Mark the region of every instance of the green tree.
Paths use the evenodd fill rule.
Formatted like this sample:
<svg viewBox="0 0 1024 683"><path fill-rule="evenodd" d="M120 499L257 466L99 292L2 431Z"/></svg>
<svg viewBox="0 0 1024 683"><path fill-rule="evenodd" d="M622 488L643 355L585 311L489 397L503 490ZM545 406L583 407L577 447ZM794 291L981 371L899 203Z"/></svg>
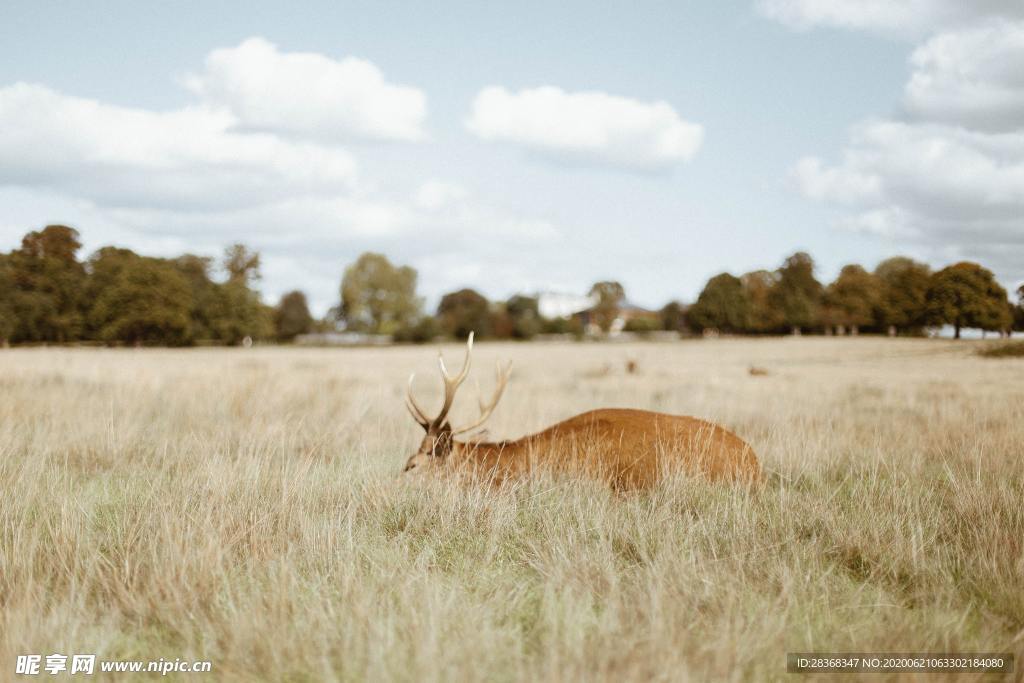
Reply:
<svg viewBox="0 0 1024 683"><path fill-rule="evenodd" d="M890 334L911 331L923 327L926 322L926 298L931 270L928 265L903 257L893 257L880 262L874 272L880 283L880 293L878 305L878 324L888 329Z"/></svg>
<svg viewBox="0 0 1024 683"><path fill-rule="evenodd" d="M398 329L394 334L394 341L399 342L406 342L419 344L428 342L436 338L440 333L439 327L437 321L433 316L427 315L420 317L416 322Z"/></svg>
<svg viewBox="0 0 1024 683"><path fill-rule="evenodd" d="M1018 301L1014 309L1014 325L1013 329L1017 331L1024 331L1024 283L1017 288Z"/></svg>
<svg viewBox="0 0 1024 683"><path fill-rule="evenodd" d="M192 333L194 340L211 341L217 340L217 318L220 314L221 304L220 285L212 280L211 275L213 260L209 257L185 254L175 258L172 262L188 283L190 288L190 316Z"/></svg>
<svg viewBox="0 0 1024 683"><path fill-rule="evenodd" d="M659 314L661 325L661 329L668 331L681 331L685 324L685 310L682 304L677 301L671 301L660 309Z"/></svg>
<svg viewBox="0 0 1024 683"><path fill-rule="evenodd" d="M1012 329L1014 321L1013 305L1008 301L1005 289L993 280L987 293L985 306L980 321L979 327L984 331L994 331L1002 335L1008 334Z"/></svg>
<svg viewBox="0 0 1024 683"><path fill-rule="evenodd" d="M590 297L596 297L597 301L592 310L594 322L598 325L603 332L608 332L612 324L618 316L620 307L625 298L625 292L623 286L618 281L601 281L594 284L589 292Z"/></svg>
<svg viewBox="0 0 1024 683"><path fill-rule="evenodd" d="M542 332L546 334L563 335L565 334L570 335L578 339L583 337L584 333L583 323L580 316L574 316L567 317L542 318L541 327Z"/></svg>
<svg viewBox="0 0 1024 683"><path fill-rule="evenodd" d="M241 282L251 288L260 278L260 254L239 243L235 243L226 248L223 257L222 266L228 277L228 282Z"/></svg>
<svg viewBox="0 0 1024 683"><path fill-rule="evenodd" d="M523 295L514 295L506 302L504 308L511 322L511 337L518 339L530 339L540 332L542 322L540 317L537 298Z"/></svg>
<svg viewBox="0 0 1024 683"><path fill-rule="evenodd" d="M629 332L645 335L662 329L662 322L660 317L646 316L632 318L625 323L623 330Z"/></svg>
<svg viewBox="0 0 1024 683"><path fill-rule="evenodd" d="M786 259L777 272L777 278L769 297L771 306L778 311L781 316L783 324L797 334L802 330L817 325L823 288L814 275L814 265L812 257L804 252L797 252Z"/></svg>
<svg viewBox="0 0 1024 683"><path fill-rule="evenodd" d="M856 335L860 327L871 325L875 319L880 297L880 284L876 277L858 265L852 264L843 267L837 279L828 286L824 292L822 309L823 323L834 325L841 325L849 330Z"/></svg>
<svg viewBox="0 0 1024 683"><path fill-rule="evenodd" d="M292 291L282 297L274 313L274 320L276 336L279 341L293 341L297 335L309 333L315 323L309 311L305 294L300 291Z"/></svg>
<svg viewBox="0 0 1024 683"><path fill-rule="evenodd" d="M990 330L1005 331L1012 321L1007 304L1007 292L996 281L991 271L974 262L959 262L934 273L931 277L926 296L926 317L931 324L948 324L954 326L955 338L960 339L962 327L970 327Z"/></svg>
<svg viewBox="0 0 1024 683"><path fill-rule="evenodd" d="M442 331L446 334L460 339L468 336L470 331L475 331L477 338L491 336L493 332L491 315L489 302L484 296L472 289L465 288L442 296L437 311L437 320Z"/></svg>
<svg viewBox="0 0 1024 683"><path fill-rule="evenodd" d="M394 266L384 255L370 252L361 255L356 262L345 269L340 291L341 298L340 313L349 329L380 334L390 334L416 323L423 303L416 295L417 273L413 268L406 266Z"/></svg>
<svg viewBox="0 0 1024 683"><path fill-rule="evenodd" d="M5 347L9 345L9 341L16 331L18 326L14 304L15 294L13 275L9 256L0 252L0 347Z"/></svg>
<svg viewBox="0 0 1024 683"><path fill-rule="evenodd" d="M728 273L721 273L711 278L704 287L697 300L687 312L687 324L696 331L713 330L728 333L742 332L745 328L748 314L748 302L740 279Z"/></svg>
<svg viewBox="0 0 1024 683"><path fill-rule="evenodd" d="M76 257L81 245L78 232L72 228L60 225L49 225L41 231L28 233L23 239L20 249L13 251L8 259L12 284L12 296L8 306L12 308L17 325L11 336L16 341L50 341L60 343L77 339L83 331L83 292L86 276L85 268Z"/></svg>
<svg viewBox="0 0 1024 683"><path fill-rule="evenodd" d="M237 345L247 339L269 339L274 335L273 309L261 302L259 292L253 288L261 278L259 253L241 244L235 244L226 248L221 265L228 277L226 282L216 284L211 305L211 325L215 338L230 345Z"/></svg>
<svg viewBox="0 0 1024 683"><path fill-rule="evenodd" d="M265 305L260 301L258 293L250 289L243 281L238 280L218 284L215 290L215 296L211 313L214 338L230 345L240 344L247 338L256 340L270 338L274 335L273 309Z"/></svg>
<svg viewBox="0 0 1024 683"><path fill-rule="evenodd" d="M153 343L169 345L180 345L190 342L190 320L191 292L187 281L174 265L166 260L139 256L128 250L108 247L100 250L89 260L92 277L90 282L91 304L88 315L89 327L96 339L108 342L120 342L132 344Z"/></svg>
<svg viewBox="0 0 1024 683"><path fill-rule="evenodd" d="M172 264L188 283L190 294L189 317L193 338L197 340L212 341L235 345L246 339L268 339L275 336L274 309L262 303L259 293L254 287L260 279L260 254L241 244L234 244L225 249L220 265L227 278L223 283L212 280L213 260L209 257L185 254L173 260Z"/></svg>
<svg viewBox="0 0 1024 683"><path fill-rule="evenodd" d="M757 334L773 333L783 330L785 326L781 311L775 308L772 301L772 293L777 283L777 274L766 270L757 270L741 275L741 281L748 305L746 331Z"/></svg>

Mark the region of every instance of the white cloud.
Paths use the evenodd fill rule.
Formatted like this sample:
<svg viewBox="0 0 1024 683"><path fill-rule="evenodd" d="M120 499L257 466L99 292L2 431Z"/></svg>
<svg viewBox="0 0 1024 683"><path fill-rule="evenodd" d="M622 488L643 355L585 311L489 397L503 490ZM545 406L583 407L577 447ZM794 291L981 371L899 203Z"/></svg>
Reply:
<svg viewBox="0 0 1024 683"><path fill-rule="evenodd" d="M973 21L996 17L1024 18L1024 4L1017 0L757 0L757 7L760 12L793 28L804 30L820 26L854 29L864 29L897 34L918 34L947 27L957 27Z"/></svg>
<svg viewBox="0 0 1024 683"><path fill-rule="evenodd" d="M173 206L182 209L261 203L296 194L329 194L349 191L356 179L356 161L343 149L285 141L269 134L242 134L231 132L232 117L203 107L161 112L115 106L58 93L43 86L19 83L0 89L0 182L16 185L52 187L108 205L143 206Z"/></svg>
<svg viewBox="0 0 1024 683"><path fill-rule="evenodd" d="M1024 131L1012 133L986 133L938 124L916 124L888 121L880 121L858 126L845 150L843 160L837 167L825 168L816 160L802 160L796 167L804 193L814 198L853 203L859 200L873 203L897 198L907 203L919 203L924 210L992 213L1006 207L1024 207Z"/></svg>
<svg viewBox="0 0 1024 683"><path fill-rule="evenodd" d="M300 52L284 53L265 39L253 37L234 47L214 50L206 57L205 71L185 77L184 84L209 104L223 107L235 114L241 126L329 141L343 141L355 138L409 141L421 140L426 136L423 127L427 112L426 95L418 88L389 83L373 63L353 57L336 60L321 54Z"/></svg>
<svg viewBox="0 0 1024 683"><path fill-rule="evenodd" d="M471 113L466 123L468 129L482 139L516 144L545 157L564 162L607 165L640 170L656 170L668 168L691 159L700 147L704 131L700 125L684 121L670 104L661 101L648 103L598 92L568 93L556 87L526 89L513 93L501 87L491 86L479 91L473 103Z"/></svg>
<svg viewBox="0 0 1024 683"><path fill-rule="evenodd" d="M857 164L830 168L824 168L821 160L815 157L804 157L794 167L791 176L805 195L816 200L833 201L845 204L852 204L878 197L879 192L880 178L868 169L859 168Z"/></svg>
<svg viewBox="0 0 1024 683"><path fill-rule="evenodd" d="M1018 220L1024 243L1024 133L982 133L936 124L915 124L882 121L862 126L855 132L838 166L825 167L816 159L805 159L797 164L795 175L803 193L812 198L864 207L898 207L904 212L906 222L924 227L946 221L987 220L997 222Z"/></svg>
<svg viewBox="0 0 1024 683"><path fill-rule="evenodd" d="M1024 23L1000 20L963 30L946 32L936 35L915 50L910 58L914 70L905 90L905 104L910 113L921 119L946 122L984 130L1003 131L1016 129L1024 125Z"/></svg>
<svg viewBox="0 0 1024 683"><path fill-rule="evenodd" d="M466 199L468 195L467 189L457 183L435 180L428 180L421 185L416 192L413 199L416 206L426 211L435 212L454 205Z"/></svg>

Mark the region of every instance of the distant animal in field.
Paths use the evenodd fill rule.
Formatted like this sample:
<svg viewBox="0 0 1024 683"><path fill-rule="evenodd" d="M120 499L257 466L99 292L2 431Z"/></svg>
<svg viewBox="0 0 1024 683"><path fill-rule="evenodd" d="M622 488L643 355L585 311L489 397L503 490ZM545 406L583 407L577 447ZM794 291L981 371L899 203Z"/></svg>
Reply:
<svg viewBox="0 0 1024 683"><path fill-rule="evenodd" d="M628 359L626 363L626 372L629 374L636 374L638 371L638 363L633 359Z"/></svg>
<svg viewBox="0 0 1024 683"><path fill-rule="evenodd" d="M473 340L472 332L468 338L464 365L457 375L451 377L439 353L439 366L444 385L444 396L440 413L430 419L411 393L415 374L409 377L406 407L426 433L416 453L408 459L403 472L470 472L498 483L507 479L524 476L538 468L549 468L558 473L588 474L603 479L616 489L640 489L653 485L665 474L675 469L717 480L753 482L760 478L760 466L753 449L743 440L725 428L701 419L626 408L603 408L579 414L535 434L508 441L456 440L456 436L471 432L481 426L494 411L508 383L511 373L511 363L497 368L497 386L490 402L480 401L480 416L468 425L455 427L449 423L448 416L458 389L469 374Z"/></svg>
<svg viewBox="0 0 1024 683"><path fill-rule="evenodd" d="M750 376L766 376L770 374L768 370L762 367L754 366L750 366L748 370Z"/></svg>

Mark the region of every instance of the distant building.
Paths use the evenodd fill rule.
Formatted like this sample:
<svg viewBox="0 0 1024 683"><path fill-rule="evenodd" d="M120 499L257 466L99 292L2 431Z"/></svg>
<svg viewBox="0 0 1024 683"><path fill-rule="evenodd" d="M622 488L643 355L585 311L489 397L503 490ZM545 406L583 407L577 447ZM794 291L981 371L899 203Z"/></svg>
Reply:
<svg viewBox="0 0 1024 683"><path fill-rule="evenodd" d="M597 301L596 297L552 292L542 292L537 295L538 305L538 311L541 317L549 319L569 318L594 306Z"/></svg>

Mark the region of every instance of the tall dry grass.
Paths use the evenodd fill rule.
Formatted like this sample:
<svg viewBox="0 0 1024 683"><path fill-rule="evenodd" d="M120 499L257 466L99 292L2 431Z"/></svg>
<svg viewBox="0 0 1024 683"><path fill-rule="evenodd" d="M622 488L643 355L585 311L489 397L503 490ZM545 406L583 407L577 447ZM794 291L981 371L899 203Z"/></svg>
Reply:
<svg viewBox="0 0 1024 683"><path fill-rule="evenodd" d="M784 679L786 651L1000 651L1024 654L1024 362L978 358L967 343L892 340L789 339L637 345L479 345L476 371L489 382L494 359L514 358L516 373L490 428L494 437L518 436L595 406L628 406L702 416L727 425L755 446L769 476L754 493L696 480L669 480L648 493L619 495L587 480L532 480L497 491L437 481L401 480L397 471L421 435L400 402L409 371L433 369L428 348L345 350L14 350L0 354L0 679L13 675L15 654L95 652L103 659L210 659L215 672L181 680L284 681L753 680ZM749 376L750 364L769 370L768 376Z"/></svg>

